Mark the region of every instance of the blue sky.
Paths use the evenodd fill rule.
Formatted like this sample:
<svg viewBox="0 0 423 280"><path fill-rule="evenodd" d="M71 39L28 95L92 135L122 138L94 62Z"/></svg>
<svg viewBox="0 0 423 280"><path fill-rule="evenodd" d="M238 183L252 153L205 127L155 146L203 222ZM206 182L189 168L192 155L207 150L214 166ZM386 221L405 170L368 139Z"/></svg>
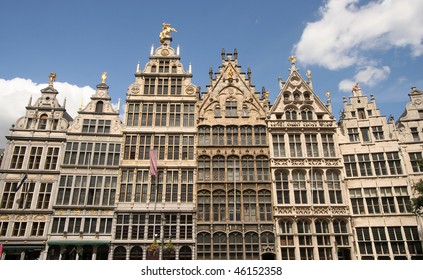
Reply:
<svg viewBox="0 0 423 280"><path fill-rule="evenodd" d="M143 66L147 62L151 46L159 47L158 36L163 22L169 23L178 31L172 34L174 48L179 44L182 61L186 70L192 63L193 83L205 90L209 77L208 73L211 66L215 72L221 63L220 53L223 47L227 52L239 51L238 61L245 72L249 66L252 71L252 79L258 92L263 86L270 90L270 100L274 101L279 92L278 77L287 78L289 65L288 56L297 55L297 65L304 78L306 69L311 69L315 93L325 101L325 92L330 90L335 116L338 120L343 96L350 96L352 84L358 81L365 95L373 94L382 113L387 116L392 115L397 119L404 110L411 87L423 88L422 68L423 64L423 0L391 0L369 1L345 0L253 1L249 0L185 1L99 1L65 0L47 1L3 0L0 7L0 122L0 147L4 147L4 135L17 118L23 115L30 95L37 99L40 89L47 85L49 72L57 72L55 87L61 92L58 97L61 102L66 95L68 109L74 117L82 97L85 104L100 80L101 72L108 72L109 91L114 103L120 98L124 101L127 88L133 82L137 61Z"/></svg>

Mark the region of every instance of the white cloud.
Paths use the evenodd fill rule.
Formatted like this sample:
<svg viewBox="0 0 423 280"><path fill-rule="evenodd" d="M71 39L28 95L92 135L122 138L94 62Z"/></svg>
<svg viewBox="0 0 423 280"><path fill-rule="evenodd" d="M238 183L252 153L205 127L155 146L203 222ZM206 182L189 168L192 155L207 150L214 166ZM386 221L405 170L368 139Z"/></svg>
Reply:
<svg viewBox="0 0 423 280"><path fill-rule="evenodd" d="M36 84L29 79L17 78L10 80L0 79L0 99L4 102L0 102L0 147L5 147L6 140L5 136L9 134L10 126L15 123L17 119L25 115L26 110L25 108L28 104L29 99L32 95L33 104L37 98L41 96L40 90L48 86L47 84ZM82 99L84 105L88 102L95 91L91 88L89 86L81 87L67 83L55 82L54 87L58 90L59 94L57 96L59 104L63 105L64 98L66 97L66 111L74 118L77 114Z"/></svg>
<svg viewBox="0 0 423 280"><path fill-rule="evenodd" d="M386 50L397 48L404 48L410 52L411 56L421 56L423 52L423 0L388 0L372 1L366 4L358 5L362 2L356 0L328 0L320 10L320 20L307 24L299 41L293 48L299 62L303 64L319 65L328 69L335 70L351 67L357 67L356 76L369 84L376 84L368 80L362 75L369 70L375 79L383 80L389 72L383 66L378 70L366 68L378 66L379 61L374 58L375 51ZM343 86L347 82L341 82ZM367 69L363 72L362 68Z"/></svg>
<svg viewBox="0 0 423 280"><path fill-rule="evenodd" d="M365 85L371 87L386 79L390 73L390 67L386 66L378 68L372 66L368 66L361 69L354 75L354 80L346 79L340 82L338 86L339 90L348 92L351 91L353 85L357 82L362 85Z"/></svg>

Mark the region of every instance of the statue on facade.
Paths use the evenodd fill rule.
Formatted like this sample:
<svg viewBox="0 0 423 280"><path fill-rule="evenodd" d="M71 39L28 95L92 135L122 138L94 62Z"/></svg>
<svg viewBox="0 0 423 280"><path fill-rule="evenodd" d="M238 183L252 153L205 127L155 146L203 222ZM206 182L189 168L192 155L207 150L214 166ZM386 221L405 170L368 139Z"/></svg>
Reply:
<svg viewBox="0 0 423 280"><path fill-rule="evenodd" d="M53 82L55 81L56 77L56 73L51 72L49 76L49 86L53 86Z"/></svg>
<svg viewBox="0 0 423 280"><path fill-rule="evenodd" d="M107 76L107 72L102 72L101 79L101 81L103 84L106 83Z"/></svg>
<svg viewBox="0 0 423 280"><path fill-rule="evenodd" d="M163 43L165 38L170 38L169 34L172 32L177 32L171 25L167 23L163 23L162 26L162 30L159 36L160 38L160 42Z"/></svg>

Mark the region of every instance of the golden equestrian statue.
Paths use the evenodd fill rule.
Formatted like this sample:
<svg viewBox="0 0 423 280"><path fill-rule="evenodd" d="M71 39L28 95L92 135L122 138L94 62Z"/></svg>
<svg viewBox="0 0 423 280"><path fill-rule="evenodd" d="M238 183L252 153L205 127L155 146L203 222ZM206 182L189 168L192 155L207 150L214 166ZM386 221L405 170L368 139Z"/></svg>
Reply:
<svg viewBox="0 0 423 280"><path fill-rule="evenodd" d="M167 23L163 23L162 26L162 30L159 36L160 38L160 42L163 43L165 38L170 38L169 34L172 32L177 32L171 25Z"/></svg>

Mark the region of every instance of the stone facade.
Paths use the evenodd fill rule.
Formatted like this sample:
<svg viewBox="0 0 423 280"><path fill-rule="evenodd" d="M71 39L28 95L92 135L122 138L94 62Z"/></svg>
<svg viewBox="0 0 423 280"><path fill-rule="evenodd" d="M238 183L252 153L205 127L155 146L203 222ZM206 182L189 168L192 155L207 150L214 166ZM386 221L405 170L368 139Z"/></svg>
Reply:
<svg viewBox="0 0 423 280"><path fill-rule="evenodd" d="M192 82L191 66L185 71L178 50L171 46L170 25L164 25L159 48L153 49L143 70L137 65L134 83L128 86L123 123L111 102L105 73L89 103L72 119L57 101L57 90L53 87L54 75L35 103L30 100L25 115L10 129L0 168L0 241L3 246L2 259L174 259L178 260L267 259L422 259L422 219L410 212L409 203L413 184L423 177L418 163L422 156L423 92L414 88L409 94L410 102L397 122L381 114L373 96L368 99L356 84L348 103L345 97L341 119L337 122L332 113L329 92L325 103L314 93L310 71L303 79L291 56L290 73L286 81L279 80L280 91L274 103L268 102L269 92L264 88L258 93L252 81L252 71L242 72L236 49L231 53L221 52L221 64L217 72L210 69L210 81L203 93ZM157 171L150 166L157 163Z"/></svg>

